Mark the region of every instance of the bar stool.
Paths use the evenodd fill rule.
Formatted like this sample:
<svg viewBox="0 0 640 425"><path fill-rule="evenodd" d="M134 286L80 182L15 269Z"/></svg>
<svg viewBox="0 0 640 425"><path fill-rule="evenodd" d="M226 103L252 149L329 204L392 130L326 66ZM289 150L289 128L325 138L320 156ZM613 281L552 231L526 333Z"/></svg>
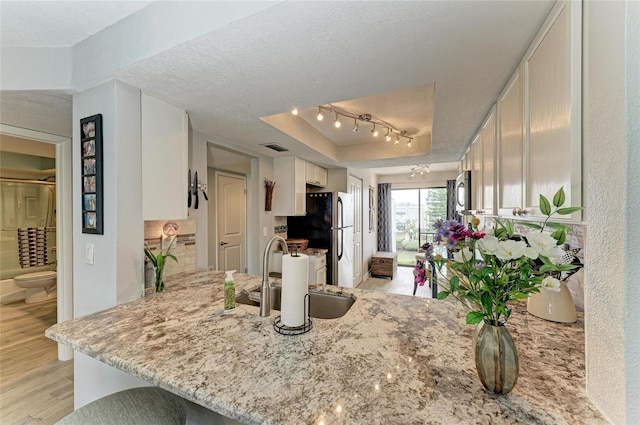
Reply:
<svg viewBox="0 0 640 425"><path fill-rule="evenodd" d="M182 398L156 387L139 387L118 392L92 402L76 410L59 421L56 425L185 425L187 416L185 402Z"/></svg>

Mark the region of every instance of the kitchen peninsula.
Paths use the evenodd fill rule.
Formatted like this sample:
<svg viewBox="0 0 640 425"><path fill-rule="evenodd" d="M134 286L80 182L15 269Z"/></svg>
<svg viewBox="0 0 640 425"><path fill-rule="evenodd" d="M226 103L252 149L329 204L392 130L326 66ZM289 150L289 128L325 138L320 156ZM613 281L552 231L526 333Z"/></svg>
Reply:
<svg viewBox="0 0 640 425"><path fill-rule="evenodd" d="M309 333L296 336L281 336L271 326L278 312L272 311L270 318L261 318L257 307L238 304L234 314L223 315L223 272L207 270L167 278L166 292L152 295L109 309L56 325L46 331L47 336L76 350L221 414L247 424L541 424L607 424L585 393L583 318L575 324L557 324L527 315L523 305L515 311L508 325L520 353L520 378L513 392L507 396L495 397L484 391L476 374L471 343L473 327L464 324L465 312L458 303L321 285L318 289L355 297L356 301L344 317L330 320L314 319L314 327ZM260 277L236 274L237 291L259 287Z"/></svg>

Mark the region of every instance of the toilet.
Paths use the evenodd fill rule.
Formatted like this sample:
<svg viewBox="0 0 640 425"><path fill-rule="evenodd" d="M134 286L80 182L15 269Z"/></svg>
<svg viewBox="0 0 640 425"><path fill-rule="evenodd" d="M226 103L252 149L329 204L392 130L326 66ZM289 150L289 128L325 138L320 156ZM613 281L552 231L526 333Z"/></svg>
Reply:
<svg viewBox="0 0 640 425"><path fill-rule="evenodd" d="M26 289L25 303L33 303L42 301L56 297L57 279L57 271L43 271L41 272L30 273L17 276L14 279L16 285Z"/></svg>

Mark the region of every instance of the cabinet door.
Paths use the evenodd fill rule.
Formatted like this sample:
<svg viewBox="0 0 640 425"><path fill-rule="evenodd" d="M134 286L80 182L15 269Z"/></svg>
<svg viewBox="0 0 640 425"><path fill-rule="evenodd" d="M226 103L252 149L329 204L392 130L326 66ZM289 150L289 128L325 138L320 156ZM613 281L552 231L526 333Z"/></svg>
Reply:
<svg viewBox="0 0 640 425"><path fill-rule="evenodd" d="M470 152L471 156L471 183L472 188L471 210L479 210L483 204L483 196L482 161L482 139L478 133L472 141Z"/></svg>
<svg viewBox="0 0 640 425"><path fill-rule="evenodd" d="M482 182L483 182L482 189L483 193L480 214L495 214L494 199L495 201L495 169L496 121L495 106L489 114L483 125L481 132L482 164L481 162Z"/></svg>
<svg viewBox="0 0 640 425"><path fill-rule="evenodd" d="M328 171L327 169L322 167L318 167L318 186L322 187L326 187L327 186L328 178Z"/></svg>
<svg viewBox="0 0 640 425"><path fill-rule="evenodd" d="M497 116L498 122L497 129L498 157L497 203L499 215L516 215L523 206L522 198L523 194L523 101L520 71L517 70L507 85L505 90L498 100L497 105Z"/></svg>
<svg viewBox="0 0 640 425"><path fill-rule="evenodd" d="M317 183L318 179L318 166L312 163L306 161L305 166L305 171L306 183L314 185Z"/></svg>
<svg viewBox="0 0 640 425"><path fill-rule="evenodd" d="M327 271L326 267L322 267L316 271L316 284L326 284L326 275Z"/></svg>
<svg viewBox="0 0 640 425"><path fill-rule="evenodd" d="M274 167L273 176L276 183L273 194L273 213L277 216L286 216L305 215L306 211L306 190L305 179L306 167L305 161L294 157L278 157L273 160Z"/></svg>
<svg viewBox="0 0 640 425"><path fill-rule="evenodd" d="M560 2L554 9L525 57L524 63L526 83L525 104L526 127L525 164L525 210L532 215L541 215L539 208L539 194L544 194L549 200L560 187L564 187L567 201L565 206L581 206L581 200L581 34L581 2ZM580 212L566 218L580 220Z"/></svg>
<svg viewBox="0 0 640 425"><path fill-rule="evenodd" d="M142 94L141 100L142 197L143 203L143 219L149 220L186 219L188 214L187 208L188 174L188 118L185 111L150 96ZM202 177L206 183L206 174Z"/></svg>

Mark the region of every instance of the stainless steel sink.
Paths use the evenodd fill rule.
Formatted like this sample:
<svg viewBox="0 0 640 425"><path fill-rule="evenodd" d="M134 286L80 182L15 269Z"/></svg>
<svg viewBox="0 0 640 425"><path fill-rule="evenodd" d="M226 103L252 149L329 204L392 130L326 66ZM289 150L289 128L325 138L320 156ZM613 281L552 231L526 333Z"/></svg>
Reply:
<svg viewBox="0 0 640 425"><path fill-rule="evenodd" d="M353 297L321 292L309 291L310 301L310 313L311 317L323 319L334 319L344 316L354 303L355 299ZM271 293L270 296L271 304L270 308L279 311L281 307L281 287L277 286L270 286ZM242 304L260 306L259 302L250 299L249 294L243 292L236 297L236 302ZM259 293L257 295L259 299Z"/></svg>

